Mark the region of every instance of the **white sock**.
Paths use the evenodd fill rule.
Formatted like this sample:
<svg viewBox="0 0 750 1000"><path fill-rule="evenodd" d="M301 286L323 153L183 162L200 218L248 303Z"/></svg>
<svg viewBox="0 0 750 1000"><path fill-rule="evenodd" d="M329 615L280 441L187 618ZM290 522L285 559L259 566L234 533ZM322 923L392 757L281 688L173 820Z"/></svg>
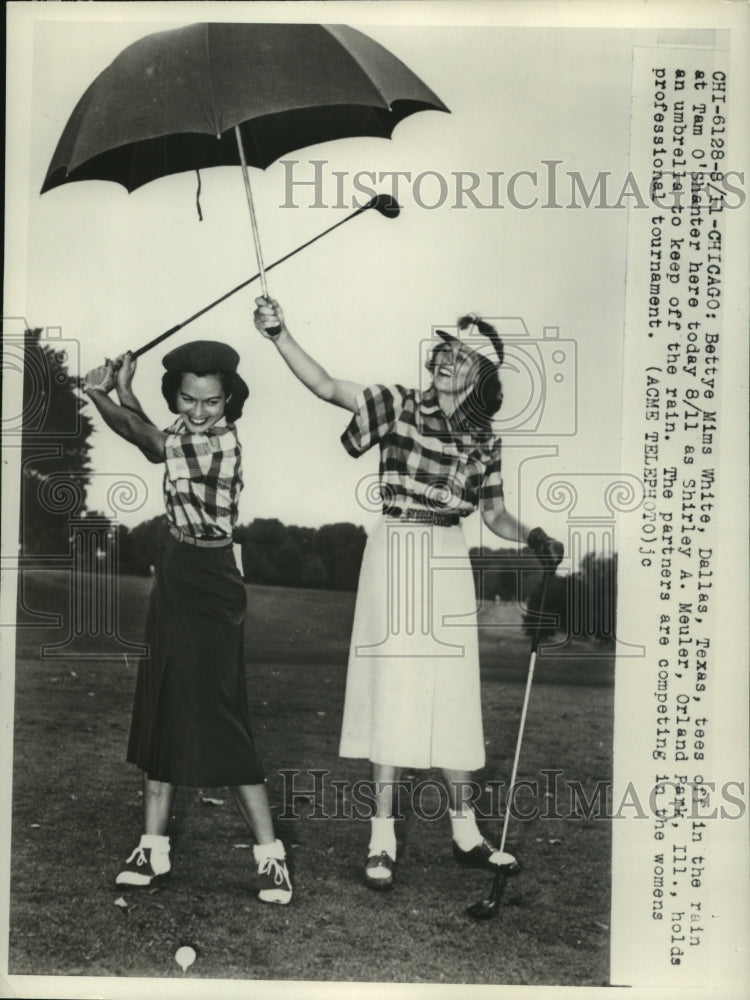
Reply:
<svg viewBox="0 0 750 1000"><path fill-rule="evenodd" d="M257 844L253 846L253 852L256 863L257 864L269 858L273 858L279 860L285 860L286 854L284 845L280 840L276 839L275 841L269 844Z"/></svg>
<svg viewBox="0 0 750 1000"><path fill-rule="evenodd" d="M170 840L169 836L143 834L140 839L139 846L145 849L150 849L155 852L169 853L170 849Z"/></svg>
<svg viewBox="0 0 750 1000"><path fill-rule="evenodd" d="M395 833L395 823L393 817L371 817L371 835L368 850L368 856L377 855L384 851L395 861L397 851Z"/></svg>
<svg viewBox="0 0 750 1000"><path fill-rule="evenodd" d="M461 850L468 851L482 842L483 838L477 826L475 814L468 806L464 806L460 813L449 808L453 839Z"/></svg>

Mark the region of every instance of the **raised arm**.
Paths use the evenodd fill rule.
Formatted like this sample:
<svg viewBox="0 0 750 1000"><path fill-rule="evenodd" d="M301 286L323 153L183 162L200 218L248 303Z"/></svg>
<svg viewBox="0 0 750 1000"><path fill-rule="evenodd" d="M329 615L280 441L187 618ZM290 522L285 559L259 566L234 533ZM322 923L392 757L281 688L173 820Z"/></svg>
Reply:
<svg viewBox="0 0 750 1000"><path fill-rule="evenodd" d="M357 398L364 387L357 383L334 378L297 343L287 328L281 308L276 300L261 298L256 299L257 307L254 314L254 320L257 328L267 339L272 340L287 365L293 373L310 391L323 400L354 412L358 409ZM279 333L272 335L267 331L279 328Z"/></svg>
<svg viewBox="0 0 750 1000"><path fill-rule="evenodd" d="M148 460L154 463L164 462L165 456L165 444L166 434L131 410L114 402L109 395L115 385L116 378L112 362L94 369L87 374L84 381L83 390L94 404L108 426L124 439L139 448Z"/></svg>
<svg viewBox="0 0 750 1000"><path fill-rule="evenodd" d="M132 388L132 383L138 361L132 357L132 352L129 351L115 359L114 363L116 383L116 389L120 405L138 415L145 423L153 426L153 422L144 411Z"/></svg>

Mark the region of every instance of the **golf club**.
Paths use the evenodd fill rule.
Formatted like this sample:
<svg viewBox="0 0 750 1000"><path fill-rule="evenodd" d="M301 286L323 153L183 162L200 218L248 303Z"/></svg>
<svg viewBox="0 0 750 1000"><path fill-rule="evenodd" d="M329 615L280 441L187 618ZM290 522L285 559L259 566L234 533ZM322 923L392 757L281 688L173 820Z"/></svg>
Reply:
<svg viewBox="0 0 750 1000"><path fill-rule="evenodd" d="M342 225L370 209L374 209L380 214L387 218L394 218L398 216L401 208L392 196L385 194L377 194L369 202L319 234L265 267L264 271L268 272ZM215 307L260 278L260 271L224 294L183 321L164 332L136 350L132 352L132 358L137 358Z"/></svg>
<svg viewBox="0 0 750 1000"><path fill-rule="evenodd" d="M516 779L523 735L532 684L548 582L555 573L555 567L546 567L543 574L537 622L533 630L528 673L510 782L509 786L499 851L504 852L509 821L511 800ZM517 859L509 854L509 861L496 866L489 896L471 904L466 909L468 916L475 920L487 920L493 918L498 911L508 877L519 874L521 866Z"/></svg>

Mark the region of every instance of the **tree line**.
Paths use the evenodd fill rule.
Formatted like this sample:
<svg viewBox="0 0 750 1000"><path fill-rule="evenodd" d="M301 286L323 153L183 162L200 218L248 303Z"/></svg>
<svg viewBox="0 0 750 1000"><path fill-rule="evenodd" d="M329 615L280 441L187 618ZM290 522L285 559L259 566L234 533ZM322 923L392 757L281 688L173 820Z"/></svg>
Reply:
<svg viewBox="0 0 750 1000"><path fill-rule="evenodd" d="M263 585L352 591L356 590L362 556L366 540L364 528L347 522L324 525L318 528L287 526L277 519L255 519L250 524L237 526L232 540L240 546L243 577L246 583ZM121 525L117 526L119 569L122 574L149 575L155 564L160 530L165 530L165 519L162 514L131 529Z"/></svg>
<svg viewBox="0 0 750 1000"><path fill-rule="evenodd" d="M587 641L594 641L607 644L614 641L616 634L617 592L617 553L605 556L590 552L583 557L577 570L566 577L555 576L549 582L544 604L544 618L549 614L556 616L557 622L556 626L547 625L540 627L540 638L548 639L557 633ZM542 586L539 579L530 594L524 619L525 631L530 636L538 624L538 614L540 606Z"/></svg>
<svg viewBox="0 0 750 1000"><path fill-rule="evenodd" d="M90 456L93 425L85 410L86 401L77 391L77 380L68 373L66 356L53 341L43 342L41 329L25 331L23 342L24 360L22 430L21 520L19 546L21 556L67 555L70 547L70 516L86 512L86 492L91 476ZM233 540L241 546L243 577L249 584L355 591L366 540L365 528L346 522L314 528L285 525L273 518L257 519L236 529ZM566 577L554 576L549 585L544 608L557 617L557 627L545 626L540 634L546 639L555 632L605 642L615 636L617 556L588 553L575 572ZM476 548L469 551L479 601L513 601L527 604L524 621L529 635L535 625L540 596L541 570L529 550ZM131 528L112 522L116 537L120 573L149 576L155 564L159 532L166 522L162 514ZM76 483L75 503L59 503L58 484L64 480ZM3 365L17 369L17 359L9 356L10 348L4 343Z"/></svg>
<svg viewBox="0 0 750 1000"><path fill-rule="evenodd" d="M577 570L566 576L555 575L548 582L544 605L544 621L551 619L556 623L538 626L543 574L538 562L528 549L491 549L483 547L470 550L477 594L479 601L513 601L526 605L523 620L526 634L530 636L539 626L540 639L547 640L558 634L605 643L615 638L617 597L617 555L600 555L592 551L583 557Z"/></svg>
<svg viewBox="0 0 750 1000"><path fill-rule="evenodd" d="M355 591L367 537L364 528L350 523L337 523L316 528L288 526L276 519L257 519L234 530L234 541L241 546L243 577L247 584ZM541 627L540 636L545 640L557 633L585 640L608 642L615 637L617 593L617 555L602 556L590 551L582 560L578 569L565 577L556 575L549 581L545 601L545 619L553 615L557 624ZM528 549L471 548L470 557L479 602L510 601L525 604L524 623L528 636L537 625L541 594L542 572L536 559ZM158 531L165 519L161 516L129 529L119 525L119 564L121 573L147 575L155 564Z"/></svg>

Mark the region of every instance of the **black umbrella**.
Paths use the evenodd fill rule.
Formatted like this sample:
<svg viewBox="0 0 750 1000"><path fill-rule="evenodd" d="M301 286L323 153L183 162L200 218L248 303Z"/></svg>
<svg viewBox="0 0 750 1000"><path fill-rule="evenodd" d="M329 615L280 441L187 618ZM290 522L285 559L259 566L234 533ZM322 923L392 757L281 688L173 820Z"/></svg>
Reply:
<svg viewBox="0 0 750 1000"><path fill-rule="evenodd" d="M265 168L283 154L328 140L357 136L389 137L400 120L421 110L449 110L397 57L361 32L343 25L295 24L201 23L150 35L128 46L91 84L74 109L54 152L41 193L67 182L92 179L112 180L132 191L151 180L187 170L242 163L263 295L268 294L247 165Z"/></svg>

